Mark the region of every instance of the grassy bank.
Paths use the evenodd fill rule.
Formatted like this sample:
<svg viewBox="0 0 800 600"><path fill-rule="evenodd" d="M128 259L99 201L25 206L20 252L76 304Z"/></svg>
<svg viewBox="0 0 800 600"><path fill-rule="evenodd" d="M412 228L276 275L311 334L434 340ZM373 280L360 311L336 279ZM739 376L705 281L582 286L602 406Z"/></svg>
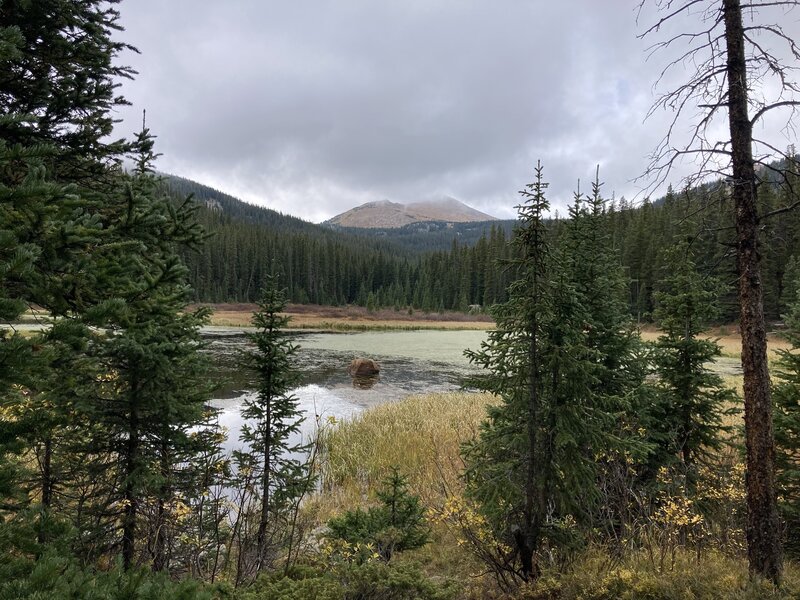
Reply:
<svg viewBox="0 0 800 600"><path fill-rule="evenodd" d="M453 597L467 600L524 598L540 600L685 599L732 599L743 600L800 598L800 570L795 562L787 562L783 588L776 590L766 583L750 581L745 556L722 553L709 546L701 550L676 546L672 560L662 565L643 549L629 551L624 556L613 558L606 549L590 547L577 554L568 564L546 571L537 583L511 593L502 591L459 538L458 533L436 518L431 520L432 543L420 549L404 553L396 559L398 565L417 565L431 580L450 584L458 590ZM309 516L320 526L334 514L375 503L375 490L394 465L408 477L412 492L420 497L432 516L440 511L448 499L461 496L463 465L459 452L462 444L475 436L485 415L485 406L497 399L485 394L449 393L412 397L399 402L383 404L367 411L352 421L330 424L323 435L325 466L321 473L322 489L306 506Z"/></svg>
<svg viewBox="0 0 800 600"><path fill-rule="evenodd" d="M736 327L732 326L717 327L706 332L704 336L717 341L721 348L722 356L737 358L741 356L741 338ZM768 349L770 360L776 358L778 351L791 349L791 345L777 332L772 332L767 335ZM645 326L640 331L642 339L646 341L654 341L662 334L653 326Z"/></svg>
<svg viewBox="0 0 800 600"><path fill-rule="evenodd" d="M392 309L381 309L369 312L365 307L351 306L342 307L307 305L289 305L285 314L291 318L289 328L332 331L403 330L415 330L420 329L479 330L491 328L494 324L489 316L482 314L473 315L450 311L439 313L427 313L419 311L396 311ZM210 324L231 327L246 327L251 325L251 320L255 305L245 304L214 304L209 306L213 311Z"/></svg>

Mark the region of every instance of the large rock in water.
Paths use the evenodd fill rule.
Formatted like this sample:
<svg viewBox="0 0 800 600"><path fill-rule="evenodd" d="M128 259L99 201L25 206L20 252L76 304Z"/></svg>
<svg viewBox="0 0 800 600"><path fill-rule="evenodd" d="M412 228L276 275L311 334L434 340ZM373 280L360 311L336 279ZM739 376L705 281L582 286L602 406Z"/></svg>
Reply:
<svg viewBox="0 0 800 600"><path fill-rule="evenodd" d="M353 360L348 368L348 373L353 377L370 377L376 375L380 372L380 367L378 363L372 359L362 358L357 358Z"/></svg>

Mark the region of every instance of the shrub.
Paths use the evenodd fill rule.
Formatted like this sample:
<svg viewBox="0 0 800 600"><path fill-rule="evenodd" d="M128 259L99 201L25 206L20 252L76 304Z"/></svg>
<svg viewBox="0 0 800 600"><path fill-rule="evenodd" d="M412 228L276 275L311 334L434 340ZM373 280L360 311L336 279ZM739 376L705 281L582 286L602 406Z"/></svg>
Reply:
<svg viewBox="0 0 800 600"><path fill-rule="evenodd" d="M456 590L453 585L439 585L427 578L414 565L390 565L376 560L359 564L342 562L314 568L308 567L294 569L290 574L263 578L238 597L244 600L449 600L455 597Z"/></svg>
<svg viewBox="0 0 800 600"><path fill-rule="evenodd" d="M407 478L401 475L395 467L388 478L384 480L382 489L376 492L383 505L366 509L349 510L339 517L331 519L328 524L330 538L343 540L350 544L368 544L373 545L382 559L388 562L392 558L393 553L422 547L429 541L429 533L419 498L409 493Z"/></svg>

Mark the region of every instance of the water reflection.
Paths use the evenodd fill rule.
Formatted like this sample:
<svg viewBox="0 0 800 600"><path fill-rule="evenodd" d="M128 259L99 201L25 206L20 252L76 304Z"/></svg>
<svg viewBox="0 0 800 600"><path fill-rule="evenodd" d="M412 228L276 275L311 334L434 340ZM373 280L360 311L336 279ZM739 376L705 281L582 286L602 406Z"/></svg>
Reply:
<svg viewBox="0 0 800 600"><path fill-rule="evenodd" d="M380 376L374 375L376 376L357 376L353 377L352 382L353 387L357 389L366 390L372 389L380 380Z"/></svg>
<svg viewBox="0 0 800 600"><path fill-rule="evenodd" d="M485 333L472 331L422 331L418 332L372 332L353 334L328 334L298 335L297 369L301 374L301 385L294 392L299 400L299 406L306 418L301 430L304 440L311 436L319 420L350 418L365 408L384 402L395 401L412 394L453 391L460 388L461 382L475 370L462 355L465 347L477 348ZM220 410L219 423L229 431L225 450L240 448L238 437L242 422L240 411L243 401L255 393L256 379L250 371L240 366L242 353L248 346L247 337L240 332L228 331L206 337L209 353L213 355L211 377L220 384L210 404ZM348 367L356 356L369 356L381 364L381 375L365 378L350 378Z"/></svg>

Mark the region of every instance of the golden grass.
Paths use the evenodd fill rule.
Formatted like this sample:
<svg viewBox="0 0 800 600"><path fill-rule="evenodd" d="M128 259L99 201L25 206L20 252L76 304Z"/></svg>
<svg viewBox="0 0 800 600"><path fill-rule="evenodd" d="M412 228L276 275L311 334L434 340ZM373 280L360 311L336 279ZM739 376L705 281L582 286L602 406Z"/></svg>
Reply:
<svg viewBox="0 0 800 600"><path fill-rule="evenodd" d="M405 320L363 320L347 318L329 318L287 314L291 318L289 329L306 329L344 331L393 330L485 330L493 327L493 323L479 322L451 321L433 321L409 319Z"/></svg>
<svg viewBox="0 0 800 600"><path fill-rule="evenodd" d="M496 397L486 394L457 392L412 396L397 402L381 404L366 411L354 419L337 424L322 434L324 463L321 474L321 490L304 504L304 516L313 523L322 524L335 515L347 510L373 503L376 490L395 465L408 479L411 493L419 496L424 506L430 509L440 509L450 493L461 493L463 466L460 456L461 445L476 436L481 422L485 419L487 404L497 402ZM431 522L432 542L422 548L402 554L397 561L409 560L420 565L429 576L453 578L463 581L482 569L474 555L461 545L445 524Z"/></svg>
<svg viewBox="0 0 800 600"><path fill-rule="evenodd" d="M290 305L284 314L290 318L289 328L340 331L391 330L439 329L456 330L484 330L494 327L493 321L485 315L469 315L455 312L437 313L424 313L417 311L410 315L405 311L396 311L386 308L371 313L364 308L355 306L341 307L306 305ZM213 309L210 324L218 326L239 327L251 326L252 313L258 308L251 304L218 304L209 306Z"/></svg>
<svg viewBox="0 0 800 600"><path fill-rule="evenodd" d="M741 354L741 337L736 331L732 332L727 328L723 327L716 330L712 330L705 332L704 337L714 340L720 345L723 356L732 357L739 357ZM779 350L790 350L792 345L778 334L769 332L768 337L768 349L770 361L776 358ZM640 332L642 340L653 342L662 334L657 330L649 327L641 330Z"/></svg>
<svg viewBox="0 0 800 600"><path fill-rule="evenodd" d="M248 327L252 326L252 312L237 311L229 310L215 310L212 314L210 318L209 324L216 326L239 327Z"/></svg>
<svg viewBox="0 0 800 600"><path fill-rule="evenodd" d="M800 570L797 563L786 561L782 588L776 588L767 581L750 579L746 559L727 556L712 549L705 549L699 557L695 552L680 548L676 553L675 562L662 569L650 561L644 552L627 555L618 565L612 565L607 553L595 548L583 553L566 573L548 572L536 583L523 588L514 597L520 600L555 598L563 600L607 600L612 598L622 600L652 599L675 600L691 599L704 600L792 600L800 597ZM487 594L479 592L469 598L486 598Z"/></svg>
<svg viewBox="0 0 800 600"><path fill-rule="evenodd" d="M367 500L395 465L408 478L411 490L429 506L439 503L446 495L446 487L457 481L463 467L460 457L460 444L473 438L486 415L486 404L496 401L492 395L472 393L442 393L409 397L398 402L382 404L368 410L353 420L340 423L323 434L325 463L322 472L322 493L314 499L321 520L343 509L350 508Z"/></svg>

